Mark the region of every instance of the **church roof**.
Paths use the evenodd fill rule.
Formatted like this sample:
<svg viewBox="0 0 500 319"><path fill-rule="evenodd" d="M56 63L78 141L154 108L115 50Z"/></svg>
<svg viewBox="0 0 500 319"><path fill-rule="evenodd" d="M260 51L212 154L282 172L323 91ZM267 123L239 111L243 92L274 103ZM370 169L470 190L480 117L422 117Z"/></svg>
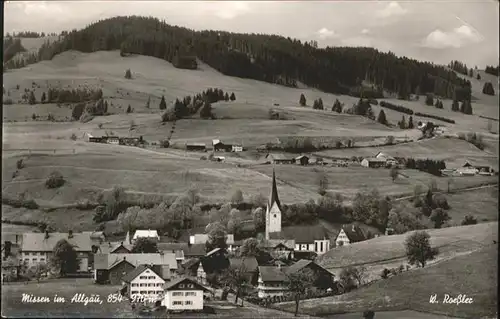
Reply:
<svg viewBox="0 0 500 319"><path fill-rule="evenodd" d="M280 210L281 210L281 206L280 201L278 195L276 180L275 175L275 171L273 167L273 171L272 184L271 193L269 197L269 202L268 204L270 209L272 207L275 202Z"/></svg>

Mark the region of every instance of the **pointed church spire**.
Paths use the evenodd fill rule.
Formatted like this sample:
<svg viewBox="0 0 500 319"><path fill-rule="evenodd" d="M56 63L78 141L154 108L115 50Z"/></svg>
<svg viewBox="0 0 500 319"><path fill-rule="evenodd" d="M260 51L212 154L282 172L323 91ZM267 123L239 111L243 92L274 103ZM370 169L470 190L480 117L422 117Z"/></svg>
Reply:
<svg viewBox="0 0 500 319"><path fill-rule="evenodd" d="M275 170L273 166L273 171L272 184L271 193L269 198L269 202L268 204L270 209L272 207L275 202L280 210L281 210L281 206L278 195L276 180L275 175Z"/></svg>
<svg viewBox="0 0 500 319"><path fill-rule="evenodd" d="M129 231L127 231L125 241L126 244L130 244L130 238Z"/></svg>

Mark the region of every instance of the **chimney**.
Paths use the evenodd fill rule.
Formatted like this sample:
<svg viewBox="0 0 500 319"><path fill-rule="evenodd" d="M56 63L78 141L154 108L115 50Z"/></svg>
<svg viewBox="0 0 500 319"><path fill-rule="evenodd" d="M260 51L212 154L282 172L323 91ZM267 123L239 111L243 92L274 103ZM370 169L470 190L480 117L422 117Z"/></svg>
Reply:
<svg viewBox="0 0 500 319"><path fill-rule="evenodd" d="M45 239L48 239L49 237L49 232L47 229L45 232Z"/></svg>
<svg viewBox="0 0 500 319"><path fill-rule="evenodd" d="M68 232L68 238L73 238L73 232L74 231L70 230Z"/></svg>
<svg viewBox="0 0 500 319"><path fill-rule="evenodd" d="M355 226L353 223L352 228L352 232L355 232Z"/></svg>
<svg viewBox="0 0 500 319"><path fill-rule="evenodd" d="M277 265L277 268L280 269L281 269L281 265L280 261Z"/></svg>

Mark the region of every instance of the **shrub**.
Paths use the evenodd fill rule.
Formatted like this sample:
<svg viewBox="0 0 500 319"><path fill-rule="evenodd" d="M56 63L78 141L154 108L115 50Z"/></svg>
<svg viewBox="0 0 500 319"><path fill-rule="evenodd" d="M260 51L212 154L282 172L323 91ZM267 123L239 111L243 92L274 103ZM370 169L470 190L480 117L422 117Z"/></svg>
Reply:
<svg viewBox="0 0 500 319"><path fill-rule="evenodd" d="M387 279L390 273L390 271L386 268L384 268L380 276L381 276L382 279Z"/></svg>
<svg viewBox="0 0 500 319"><path fill-rule="evenodd" d="M21 169L25 167L24 160L25 159L19 159L16 163L16 165L17 169Z"/></svg>
<svg viewBox="0 0 500 319"><path fill-rule="evenodd" d="M71 140L76 141L77 139L77 137L75 133L72 133L72 135L70 137Z"/></svg>
<svg viewBox="0 0 500 319"><path fill-rule="evenodd" d="M470 225L477 224L477 219L471 215L466 215L463 220L462 219L461 225Z"/></svg>
<svg viewBox="0 0 500 319"><path fill-rule="evenodd" d="M61 173L57 171L55 171L51 173L45 183L46 187L50 189L57 188L58 188L64 185L65 181Z"/></svg>
<svg viewBox="0 0 500 319"><path fill-rule="evenodd" d="M79 120L83 113L85 109L85 103L77 103L73 108L72 112L72 116L73 120Z"/></svg>
<svg viewBox="0 0 500 319"><path fill-rule="evenodd" d="M386 145L392 145L394 144L394 140L395 140L394 136L387 136L385 142Z"/></svg>
<svg viewBox="0 0 500 319"><path fill-rule="evenodd" d="M125 73L125 78L127 79L131 79L132 77L130 69L127 69Z"/></svg>
<svg viewBox="0 0 500 319"><path fill-rule="evenodd" d="M7 98L3 100L3 104L6 105L11 105L13 104L13 100L11 98Z"/></svg>
<svg viewBox="0 0 500 319"><path fill-rule="evenodd" d="M168 148L170 145L169 141L165 139L160 141L160 146L163 148Z"/></svg>
<svg viewBox="0 0 500 319"><path fill-rule="evenodd" d="M495 92L493 86L491 82L486 82L483 87L482 93L488 95L490 95L494 96L495 94Z"/></svg>

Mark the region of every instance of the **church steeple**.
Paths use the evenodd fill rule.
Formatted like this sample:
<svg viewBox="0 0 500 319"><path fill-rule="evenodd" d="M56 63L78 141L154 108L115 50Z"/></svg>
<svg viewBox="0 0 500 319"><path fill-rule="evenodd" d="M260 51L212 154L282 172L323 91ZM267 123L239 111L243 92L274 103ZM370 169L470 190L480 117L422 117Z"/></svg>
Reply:
<svg viewBox="0 0 500 319"><path fill-rule="evenodd" d="M275 171L273 166L273 171L272 184L271 193L269 197L268 207L270 208L272 207L275 202L280 210L281 210L281 206L278 195L276 180L275 175Z"/></svg>

